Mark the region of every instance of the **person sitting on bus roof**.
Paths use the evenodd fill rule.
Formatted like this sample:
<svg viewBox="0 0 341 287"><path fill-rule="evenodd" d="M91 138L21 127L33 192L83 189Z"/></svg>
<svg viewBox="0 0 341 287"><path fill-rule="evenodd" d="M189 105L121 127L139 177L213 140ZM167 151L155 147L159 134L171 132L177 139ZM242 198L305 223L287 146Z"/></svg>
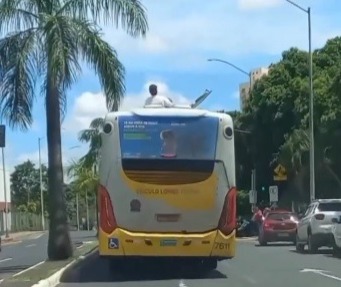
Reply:
<svg viewBox="0 0 341 287"><path fill-rule="evenodd" d="M172 101L167 97L162 95L158 95L158 92L157 87L155 84L151 84L149 87L149 91L151 95L151 96L147 98L145 102L145 106L151 105L155 105L162 106L168 108L168 107L172 107L173 105Z"/></svg>

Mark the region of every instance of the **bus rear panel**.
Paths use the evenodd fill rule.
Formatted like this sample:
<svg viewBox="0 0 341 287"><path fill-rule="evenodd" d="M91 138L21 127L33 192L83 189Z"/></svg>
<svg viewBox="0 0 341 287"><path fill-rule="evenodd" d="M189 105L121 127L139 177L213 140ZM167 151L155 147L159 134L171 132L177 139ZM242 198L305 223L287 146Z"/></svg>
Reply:
<svg viewBox="0 0 341 287"><path fill-rule="evenodd" d="M100 214L99 251L101 256L126 257L184 257L226 259L234 257L235 251L236 200L233 129L232 121L229 115L197 111L180 110L176 113L156 111L142 111L133 113L125 112L109 113L106 118L102 139L100 170L99 206Z"/></svg>

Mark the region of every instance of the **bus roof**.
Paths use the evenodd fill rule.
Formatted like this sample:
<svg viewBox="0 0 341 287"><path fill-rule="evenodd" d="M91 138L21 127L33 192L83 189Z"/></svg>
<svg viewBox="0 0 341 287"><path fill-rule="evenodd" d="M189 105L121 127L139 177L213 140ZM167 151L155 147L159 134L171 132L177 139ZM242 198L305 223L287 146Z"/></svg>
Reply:
<svg viewBox="0 0 341 287"><path fill-rule="evenodd" d="M201 109L195 109L187 108L189 109L173 107L175 108L147 108L135 109L131 111L124 111L110 112L106 115L106 119L114 118L117 116L131 116L135 115L142 116L154 116L161 117L165 116L186 117L216 117L223 118L227 119L232 122L232 118L229 114L216 112L212 112L207 110Z"/></svg>

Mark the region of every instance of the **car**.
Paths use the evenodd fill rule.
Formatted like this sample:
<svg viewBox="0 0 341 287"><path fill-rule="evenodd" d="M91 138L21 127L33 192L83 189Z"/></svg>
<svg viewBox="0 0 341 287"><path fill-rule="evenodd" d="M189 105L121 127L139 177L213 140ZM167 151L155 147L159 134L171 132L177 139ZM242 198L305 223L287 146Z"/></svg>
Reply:
<svg viewBox="0 0 341 287"><path fill-rule="evenodd" d="M341 215L341 199L319 199L313 201L308 207L305 213L299 221L297 228L296 239L296 248L297 252L303 252L306 244L308 247L308 252L313 254L317 252L320 247L334 247L335 241L332 229L335 224L335 218L339 218Z"/></svg>
<svg viewBox="0 0 341 287"><path fill-rule="evenodd" d="M258 239L260 245L263 246L267 245L267 243L272 242L291 242L295 244L296 236L296 232L298 220L297 214L290 211L284 210L272 210L266 214L261 225L259 234Z"/></svg>
<svg viewBox="0 0 341 287"><path fill-rule="evenodd" d="M332 220L334 224L332 228L332 232L334 239L333 251L333 255L336 257L341 257L341 216L338 218L333 218Z"/></svg>

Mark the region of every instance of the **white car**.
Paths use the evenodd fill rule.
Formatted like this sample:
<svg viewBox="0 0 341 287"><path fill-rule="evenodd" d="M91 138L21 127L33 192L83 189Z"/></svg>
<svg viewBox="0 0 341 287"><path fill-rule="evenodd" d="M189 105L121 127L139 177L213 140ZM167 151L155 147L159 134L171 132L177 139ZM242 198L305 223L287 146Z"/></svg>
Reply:
<svg viewBox="0 0 341 287"><path fill-rule="evenodd" d="M338 218L333 219L334 224L332 228L332 233L334 238L333 255L339 257L341 257L341 216Z"/></svg>
<svg viewBox="0 0 341 287"><path fill-rule="evenodd" d="M309 253L314 253L321 247L333 247L335 244L334 237L332 229L334 228L336 220L338 220L341 216L341 199L320 199L312 202L308 207L304 215L299 221L297 228L296 239L296 250L301 253L304 249L307 244Z"/></svg>

